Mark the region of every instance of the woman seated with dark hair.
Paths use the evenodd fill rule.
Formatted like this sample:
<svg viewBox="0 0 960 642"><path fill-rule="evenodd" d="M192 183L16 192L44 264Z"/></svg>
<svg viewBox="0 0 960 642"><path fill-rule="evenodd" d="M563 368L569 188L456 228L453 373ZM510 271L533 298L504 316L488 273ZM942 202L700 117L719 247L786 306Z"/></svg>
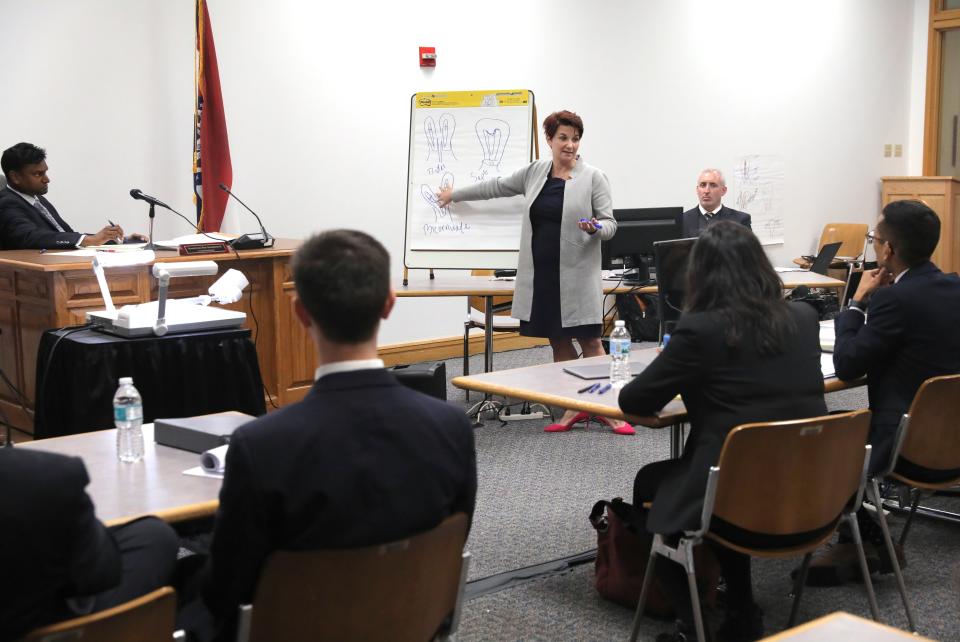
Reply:
<svg viewBox="0 0 960 642"><path fill-rule="evenodd" d="M742 225L721 221L706 228L691 251L684 311L664 351L643 372L621 390L618 403L626 413L649 416L680 394L687 409L690 431L681 458L648 464L635 475L634 502L639 511L644 502L653 502L646 519L649 531L666 534L698 529L709 468L717 463L727 432L741 424L818 416L826 413L820 358L818 314L810 305L783 301L783 286L753 233ZM713 545L727 583L727 617L717 633L719 640L755 640L763 636L762 614L752 597L749 556ZM692 613L683 569L671 561L657 561L681 619L681 633L692 634Z"/></svg>

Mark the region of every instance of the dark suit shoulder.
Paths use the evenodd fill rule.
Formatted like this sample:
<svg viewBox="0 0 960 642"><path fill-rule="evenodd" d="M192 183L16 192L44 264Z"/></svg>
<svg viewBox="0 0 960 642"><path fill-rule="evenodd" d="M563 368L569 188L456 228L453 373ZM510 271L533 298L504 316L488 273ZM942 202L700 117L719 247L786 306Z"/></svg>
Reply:
<svg viewBox="0 0 960 642"><path fill-rule="evenodd" d="M81 458L19 447L0 449L0 478L8 475L12 479L21 475L36 475L38 479L37 484L44 485L49 480L51 486L55 488L65 484L76 485L81 488L86 486L90 481L84 464Z"/></svg>

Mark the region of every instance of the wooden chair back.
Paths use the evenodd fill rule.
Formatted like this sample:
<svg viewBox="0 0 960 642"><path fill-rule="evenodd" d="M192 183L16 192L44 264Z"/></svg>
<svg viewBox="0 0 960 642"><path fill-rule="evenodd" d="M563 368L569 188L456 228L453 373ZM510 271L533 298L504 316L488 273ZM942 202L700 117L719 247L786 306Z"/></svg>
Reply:
<svg viewBox="0 0 960 642"><path fill-rule="evenodd" d="M36 629L23 638L24 641L59 642L82 640L91 642L121 640L136 640L140 642L168 642L172 640L175 627L176 593L171 587L163 587L148 594L110 609Z"/></svg>
<svg viewBox="0 0 960 642"><path fill-rule="evenodd" d="M504 307L512 302L512 296L493 296L494 316L510 316L511 311L509 307ZM479 296L469 296L468 301L470 308L483 312L485 311L485 297ZM476 269L471 271L471 276L491 276L495 273L493 269Z"/></svg>
<svg viewBox="0 0 960 642"><path fill-rule="evenodd" d="M841 242L842 244L837 253L838 257L858 258L863 254L866 242L865 238L869 228L867 224L851 223L829 223L824 226L817 250L830 243Z"/></svg>
<svg viewBox="0 0 960 642"><path fill-rule="evenodd" d="M846 506L859 489L864 472L864 459L870 420L870 411L861 411L790 421L747 424L735 428L727 435L718 464L720 469L713 514L740 528L757 533L775 535L798 534L822 529L837 521Z"/></svg>
<svg viewBox="0 0 960 642"><path fill-rule="evenodd" d="M909 425L898 455L921 467L941 471L960 469L960 428L956 414L957 402L960 397L960 374L930 378L923 383L916 394L909 410Z"/></svg>
<svg viewBox="0 0 960 642"><path fill-rule="evenodd" d="M467 531L467 516L461 512L449 517L434 529L399 542L354 549L306 551L279 551L272 554L261 573L253 604L249 638L252 642L346 640L423 642L432 638L446 618L454 611L458 599L463 552Z"/></svg>

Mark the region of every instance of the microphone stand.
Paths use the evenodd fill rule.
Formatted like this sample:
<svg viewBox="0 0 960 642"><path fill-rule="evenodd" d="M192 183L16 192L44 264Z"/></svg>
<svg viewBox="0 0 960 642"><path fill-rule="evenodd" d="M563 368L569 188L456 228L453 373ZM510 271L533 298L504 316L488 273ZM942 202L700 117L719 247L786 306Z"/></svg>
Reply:
<svg viewBox="0 0 960 642"><path fill-rule="evenodd" d="M155 208L155 204L151 202L149 205L149 241L144 247L145 250L155 250L156 247L154 243L154 230Z"/></svg>

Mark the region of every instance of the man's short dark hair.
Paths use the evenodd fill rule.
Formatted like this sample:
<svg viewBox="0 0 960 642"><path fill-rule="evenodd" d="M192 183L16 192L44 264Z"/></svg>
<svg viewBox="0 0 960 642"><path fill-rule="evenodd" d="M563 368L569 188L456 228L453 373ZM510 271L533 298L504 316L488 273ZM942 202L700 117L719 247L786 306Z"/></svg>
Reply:
<svg viewBox="0 0 960 642"><path fill-rule="evenodd" d="M9 177L9 173L13 171L20 171L27 165L38 164L45 160L46 156L45 150L35 145L25 142L21 142L5 150L0 158L0 166L5 176Z"/></svg>
<svg viewBox="0 0 960 642"><path fill-rule="evenodd" d="M375 335L390 289L389 254L382 244L368 234L354 230L341 229L324 232L311 237L298 249L292 260L292 271L298 297L325 337L333 342L354 344L368 340Z"/></svg>
<svg viewBox="0 0 960 642"><path fill-rule="evenodd" d="M929 260L935 249L940 237L940 221L936 213L926 204L917 200L900 200L889 203L883 210L883 219L878 225L880 236L891 245L895 252L908 267L913 267Z"/></svg>

